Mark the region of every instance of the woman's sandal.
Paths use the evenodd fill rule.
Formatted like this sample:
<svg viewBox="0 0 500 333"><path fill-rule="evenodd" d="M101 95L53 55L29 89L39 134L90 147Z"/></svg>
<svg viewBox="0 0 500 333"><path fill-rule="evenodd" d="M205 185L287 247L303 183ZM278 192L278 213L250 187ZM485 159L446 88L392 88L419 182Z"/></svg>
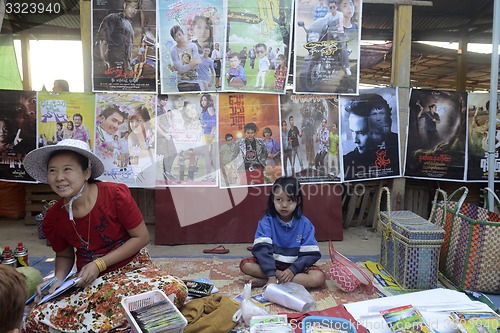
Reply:
<svg viewBox="0 0 500 333"><path fill-rule="evenodd" d="M223 245L220 245L216 247L211 249L207 249L203 250L203 253L214 254L226 254L230 252L230 250L225 248Z"/></svg>

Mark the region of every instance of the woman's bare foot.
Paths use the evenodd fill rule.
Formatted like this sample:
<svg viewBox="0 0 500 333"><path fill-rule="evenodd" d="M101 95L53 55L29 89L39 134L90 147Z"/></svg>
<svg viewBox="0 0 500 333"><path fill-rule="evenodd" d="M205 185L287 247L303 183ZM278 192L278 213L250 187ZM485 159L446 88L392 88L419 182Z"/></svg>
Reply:
<svg viewBox="0 0 500 333"><path fill-rule="evenodd" d="M267 281L267 279L259 278L252 278L249 282L251 283L252 287L253 288L258 287L262 287L266 285Z"/></svg>

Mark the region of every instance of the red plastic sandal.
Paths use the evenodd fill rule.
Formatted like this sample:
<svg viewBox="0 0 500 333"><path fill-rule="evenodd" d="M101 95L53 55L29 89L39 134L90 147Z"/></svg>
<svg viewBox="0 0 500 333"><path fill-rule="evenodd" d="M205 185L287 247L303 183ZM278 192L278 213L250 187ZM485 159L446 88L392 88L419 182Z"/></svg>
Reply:
<svg viewBox="0 0 500 333"><path fill-rule="evenodd" d="M227 250L223 245L220 245L216 247L211 249L207 249L203 250L203 253L214 254L226 254L230 252L228 248Z"/></svg>

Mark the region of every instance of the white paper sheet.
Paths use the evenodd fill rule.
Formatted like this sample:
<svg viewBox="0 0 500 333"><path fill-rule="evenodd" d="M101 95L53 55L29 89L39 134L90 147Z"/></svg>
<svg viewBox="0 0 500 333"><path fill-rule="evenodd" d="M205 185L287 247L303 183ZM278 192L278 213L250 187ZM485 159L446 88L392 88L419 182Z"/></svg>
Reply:
<svg viewBox="0 0 500 333"><path fill-rule="evenodd" d="M387 333L391 332L385 321L379 312L381 310L410 304L419 309L429 326L437 332L444 333L453 333L457 332L457 327L449 318L450 312L454 310L473 310L492 311L486 304L470 300L464 293L446 289L438 288L436 289L428 290L364 301L346 304L344 306L360 324L367 328L372 333Z"/></svg>

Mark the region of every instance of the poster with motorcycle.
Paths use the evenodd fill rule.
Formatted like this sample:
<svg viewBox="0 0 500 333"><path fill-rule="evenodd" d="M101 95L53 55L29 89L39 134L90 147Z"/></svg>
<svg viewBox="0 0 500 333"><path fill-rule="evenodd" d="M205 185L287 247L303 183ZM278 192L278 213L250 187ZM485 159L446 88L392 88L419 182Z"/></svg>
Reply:
<svg viewBox="0 0 500 333"><path fill-rule="evenodd" d="M126 184L130 187L154 187L155 171L155 126L156 94L128 94L108 93L95 95L95 153L102 161L105 169L103 175L99 179L101 180L119 182Z"/></svg>
<svg viewBox="0 0 500 333"><path fill-rule="evenodd" d="M472 92L468 94L468 112L467 163L467 181L487 181L489 169L488 166L488 147L489 115L491 108L490 101L490 94ZM500 142L500 121L499 117L500 109L497 107L496 114L495 149L495 167L493 171L495 172L495 182L500 180L499 168L500 164L499 152ZM497 99L500 100L500 94Z"/></svg>
<svg viewBox="0 0 500 333"><path fill-rule="evenodd" d="M222 82L223 91L255 92L262 93L275 93L284 94L286 89L289 67L293 8L294 0L255 1L241 0L228 0L227 25L227 51Z"/></svg>
<svg viewBox="0 0 500 333"><path fill-rule="evenodd" d="M282 174L281 162L279 96L274 94L224 93L219 95L219 152L221 188L257 186L273 184Z"/></svg>
<svg viewBox="0 0 500 333"><path fill-rule="evenodd" d="M337 96L329 95L305 94L288 94L280 96L281 128L283 164L283 174L287 176L296 176L301 182L310 183L341 182L342 174L339 162L339 134L338 130L339 118Z"/></svg>
<svg viewBox="0 0 500 333"><path fill-rule="evenodd" d="M465 179L465 167L467 112L467 94L463 92L435 90L412 89L410 97L406 160L404 175L408 177L462 181Z"/></svg>
<svg viewBox="0 0 500 333"><path fill-rule="evenodd" d="M317 1L297 1L295 8L294 47L294 93L341 94L357 94L359 83L359 64L361 29L361 0L319 0Z"/></svg>
<svg viewBox="0 0 500 333"><path fill-rule="evenodd" d="M358 96L341 96L339 105L341 117L340 133L341 139L341 149L343 156L344 181L353 181L370 179L399 177L401 175L400 160L399 128L397 88L379 88L362 90Z"/></svg>
<svg viewBox="0 0 500 333"><path fill-rule="evenodd" d="M156 0L122 0L118 1L104 0L92 0L92 23L91 32L93 49L92 66L92 88L94 92L126 91L131 92L157 92L156 17Z"/></svg>
<svg viewBox="0 0 500 333"><path fill-rule="evenodd" d="M186 93L199 91L214 92L221 89L221 74L223 58L225 51L225 40L224 36L226 20L225 9L225 0L158 0L160 67L160 78L161 90L162 94L173 93Z"/></svg>
<svg viewBox="0 0 500 333"><path fill-rule="evenodd" d="M21 182L36 182L24 169L23 162L26 154L35 149L37 144L37 91L32 91L0 90L0 179L8 181Z"/></svg>

